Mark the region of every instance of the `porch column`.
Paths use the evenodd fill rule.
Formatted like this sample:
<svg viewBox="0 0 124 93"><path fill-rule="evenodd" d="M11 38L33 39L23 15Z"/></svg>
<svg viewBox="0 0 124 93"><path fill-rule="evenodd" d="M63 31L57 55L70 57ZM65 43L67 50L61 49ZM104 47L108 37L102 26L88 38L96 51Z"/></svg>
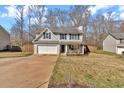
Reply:
<svg viewBox="0 0 124 93"><path fill-rule="evenodd" d="M68 46L66 44L65 46L65 56L67 54L68 50Z"/></svg>
<svg viewBox="0 0 124 93"><path fill-rule="evenodd" d="M34 44L34 54L38 54L38 48L37 50L38 46L37 44Z"/></svg>
<svg viewBox="0 0 124 93"><path fill-rule="evenodd" d="M80 54L84 54L84 45L82 45L81 48L82 53Z"/></svg>

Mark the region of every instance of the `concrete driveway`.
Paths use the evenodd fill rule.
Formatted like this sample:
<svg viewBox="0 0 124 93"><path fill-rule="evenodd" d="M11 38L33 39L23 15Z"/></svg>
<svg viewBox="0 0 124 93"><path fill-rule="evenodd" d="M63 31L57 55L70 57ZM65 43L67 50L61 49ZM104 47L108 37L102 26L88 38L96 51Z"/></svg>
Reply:
<svg viewBox="0 0 124 93"><path fill-rule="evenodd" d="M0 87L11 88L33 88L42 87L46 87L48 86L48 82L50 77L55 64L57 59L57 56L44 56L38 55L35 55L27 57L13 58L1 58L0 61Z"/></svg>

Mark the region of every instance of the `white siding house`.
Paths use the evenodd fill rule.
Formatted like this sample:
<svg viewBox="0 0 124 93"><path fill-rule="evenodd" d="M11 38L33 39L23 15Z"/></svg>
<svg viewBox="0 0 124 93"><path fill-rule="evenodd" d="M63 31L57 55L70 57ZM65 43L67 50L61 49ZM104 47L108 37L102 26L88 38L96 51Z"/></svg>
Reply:
<svg viewBox="0 0 124 93"><path fill-rule="evenodd" d="M10 36L8 32L1 26L0 27L0 50L4 50L7 49L7 46L10 45Z"/></svg>
<svg viewBox="0 0 124 93"><path fill-rule="evenodd" d="M84 54L84 52L83 39L82 41L83 36L81 31L77 29L71 28L68 32L68 30L64 28L65 29L58 29L54 30L56 29L52 30L54 29L51 30L47 28L48 29L44 29L44 31L43 31L38 35L36 37L33 41L34 45L34 54L58 54L56 55L61 54L66 54L64 55L71 54Z"/></svg>
<svg viewBox="0 0 124 93"><path fill-rule="evenodd" d="M103 51L113 52L118 54L122 54L124 51L124 33L109 33L109 35L107 36L103 42Z"/></svg>

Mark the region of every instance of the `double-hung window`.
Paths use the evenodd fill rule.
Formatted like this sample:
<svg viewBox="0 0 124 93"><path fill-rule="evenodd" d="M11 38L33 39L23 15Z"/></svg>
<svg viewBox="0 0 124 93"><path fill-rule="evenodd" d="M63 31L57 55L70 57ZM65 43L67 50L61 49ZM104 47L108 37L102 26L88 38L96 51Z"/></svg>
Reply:
<svg viewBox="0 0 124 93"><path fill-rule="evenodd" d="M70 38L70 40L79 40L79 34L69 34Z"/></svg>
<svg viewBox="0 0 124 93"><path fill-rule="evenodd" d="M65 41L67 37L66 38L66 34L60 34L60 40L64 39Z"/></svg>
<svg viewBox="0 0 124 93"><path fill-rule="evenodd" d="M51 33L45 32L43 32L43 38L46 39L51 39Z"/></svg>

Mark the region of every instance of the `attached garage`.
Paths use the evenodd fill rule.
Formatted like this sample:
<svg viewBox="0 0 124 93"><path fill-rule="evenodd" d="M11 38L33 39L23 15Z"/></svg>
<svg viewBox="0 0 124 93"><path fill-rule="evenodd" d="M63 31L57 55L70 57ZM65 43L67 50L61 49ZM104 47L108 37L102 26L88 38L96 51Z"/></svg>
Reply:
<svg viewBox="0 0 124 93"><path fill-rule="evenodd" d="M117 47L117 54L121 54L124 53L124 47Z"/></svg>
<svg viewBox="0 0 124 93"><path fill-rule="evenodd" d="M103 51L114 52L112 53L120 54L124 54L124 33L122 32L113 32L115 33L110 32L108 36L107 36L103 42Z"/></svg>
<svg viewBox="0 0 124 93"><path fill-rule="evenodd" d="M59 50L58 45L54 45L50 44L51 45L37 45L37 54L58 54Z"/></svg>

